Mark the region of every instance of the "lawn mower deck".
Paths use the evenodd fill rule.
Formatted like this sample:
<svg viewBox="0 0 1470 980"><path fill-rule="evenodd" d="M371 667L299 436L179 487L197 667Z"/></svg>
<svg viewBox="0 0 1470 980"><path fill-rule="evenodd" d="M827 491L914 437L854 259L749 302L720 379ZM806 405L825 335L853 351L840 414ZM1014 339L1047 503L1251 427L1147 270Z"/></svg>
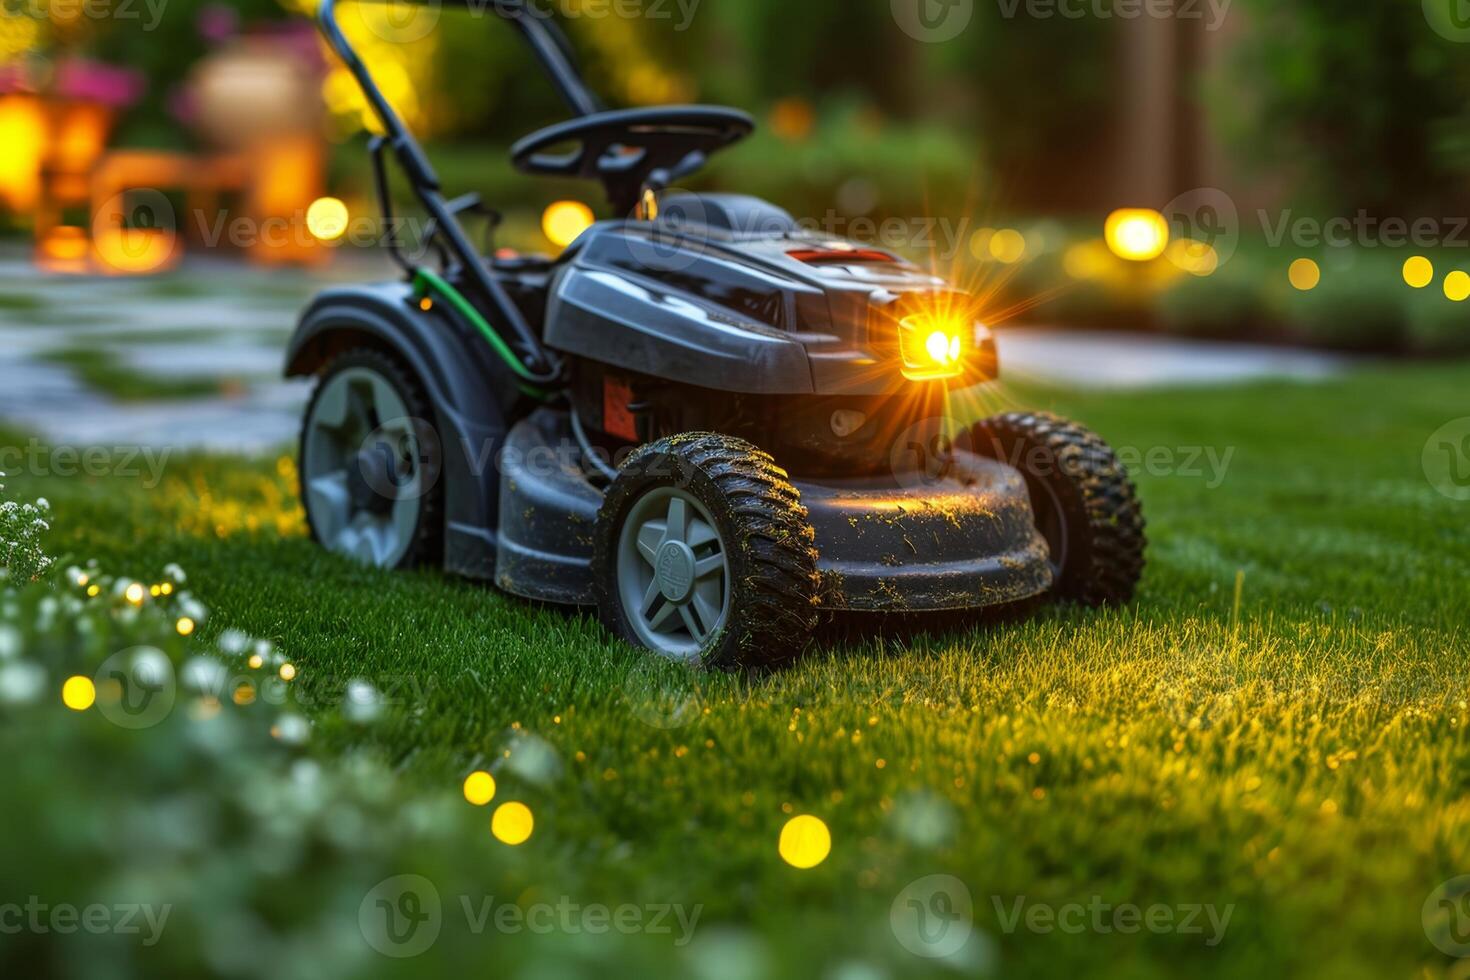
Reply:
<svg viewBox="0 0 1470 980"><path fill-rule="evenodd" d="M918 612L992 607L1041 595L1053 584L1047 545L1035 528L1025 481L1018 471L1003 463L956 451L954 468L943 478L915 472L906 481L892 476L793 480L815 534L816 565L821 581L815 600L823 611ZM542 408L509 432L504 459L516 461L504 469L494 582L502 590L528 599L578 605L596 604L593 530L605 496L577 460L568 412Z"/></svg>

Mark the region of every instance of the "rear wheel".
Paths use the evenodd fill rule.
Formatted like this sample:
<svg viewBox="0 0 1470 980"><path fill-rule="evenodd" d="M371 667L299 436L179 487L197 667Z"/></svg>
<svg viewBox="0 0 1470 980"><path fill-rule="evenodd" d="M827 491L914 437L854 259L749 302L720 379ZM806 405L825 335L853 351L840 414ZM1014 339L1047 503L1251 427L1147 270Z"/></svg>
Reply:
<svg viewBox="0 0 1470 980"><path fill-rule="evenodd" d="M599 515L595 546L594 577L600 614L609 629L624 640L672 658L720 669L760 667L793 659L803 650L815 626L817 577L814 535L796 490L770 456L742 440L712 433L670 437L642 448L627 460L609 489Z"/></svg>
<svg viewBox="0 0 1470 980"><path fill-rule="evenodd" d="M1132 600L1145 564L1145 523L1134 485L1110 447L1100 437L1074 422L1046 413L1012 413L991 418L976 425L971 432L972 451L1016 467L1025 478L1036 523L1049 548L1054 581L1052 594L1056 597L1089 605L1120 604Z"/></svg>
<svg viewBox="0 0 1470 980"><path fill-rule="evenodd" d="M437 561L441 550L440 448L428 399L413 374L396 359L380 351L366 348L348 351L334 359L323 373L306 411L301 438L299 474L301 497L312 537L325 548L375 567L400 568Z"/></svg>

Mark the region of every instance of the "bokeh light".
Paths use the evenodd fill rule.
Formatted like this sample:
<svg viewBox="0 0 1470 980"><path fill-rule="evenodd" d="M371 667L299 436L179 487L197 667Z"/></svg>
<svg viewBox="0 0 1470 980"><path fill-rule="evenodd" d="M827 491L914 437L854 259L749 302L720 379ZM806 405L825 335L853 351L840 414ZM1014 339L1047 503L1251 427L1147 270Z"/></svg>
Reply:
<svg viewBox="0 0 1470 980"><path fill-rule="evenodd" d="M1292 262L1288 270L1288 278L1291 285L1299 291L1309 291L1317 287L1321 279L1321 273L1319 265L1313 260L1308 258L1299 258Z"/></svg>
<svg viewBox="0 0 1470 980"><path fill-rule="evenodd" d="M75 711L84 711L91 707L96 699L95 685L92 680L84 676L79 675L68 678L64 683L61 694L64 705L68 708Z"/></svg>
<svg viewBox="0 0 1470 980"><path fill-rule="evenodd" d="M497 808L492 817L491 830L496 839L508 845L515 846L522 844L531 837L534 827L534 820L531 810L525 804L518 802L507 802Z"/></svg>
<svg viewBox="0 0 1470 980"><path fill-rule="evenodd" d="M1024 258L1026 251L1026 244L1024 236L1019 232L1013 229L1005 228L996 231L989 239L989 252L993 258L1005 264L1014 264Z"/></svg>
<svg viewBox="0 0 1470 980"><path fill-rule="evenodd" d="M1168 258L1179 268L1197 277L1209 277L1219 268L1219 256L1215 249L1209 244L1191 239L1182 239L1171 242L1167 249Z"/></svg>
<svg viewBox="0 0 1470 980"><path fill-rule="evenodd" d="M1462 302L1470 298L1470 275L1463 271L1457 270L1451 272L1446 276L1443 287L1445 296L1455 302Z"/></svg>
<svg viewBox="0 0 1470 980"><path fill-rule="evenodd" d="M324 241L331 241L341 238L346 232L349 219L349 212L344 202L337 198L328 196L316 199L309 206L306 213L307 228L315 238Z"/></svg>
<svg viewBox="0 0 1470 980"><path fill-rule="evenodd" d="M778 848L781 858L796 869L808 869L817 866L827 858L831 849L831 836L827 826L820 818L810 815L797 815L785 824L779 837Z"/></svg>
<svg viewBox="0 0 1470 980"><path fill-rule="evenodd" d="M485 806L493 799L496 791L496 784L492 775L484 771L478 771L471 773L463 782L463 794L466 801L475 806Z"/></svg>
<svg viewBox="0 0 1470 980"><path fill-rule="evenodd" d="M1404 281L1413 288L1420 289L1427 287L1434 280L1434 267L1432 262L1424 256L1412 256L1404 262L1402 270Z"/></svg>
<svg viewBox="0 0 1470 980"><path fill-rule="evenodd" d="M1116 210L1109 215L1105 223L1104 236L1109 248L1119 257L1127 260L1141 262L1150 261L1163 254L1169 243L1169 230L1167 222L1161 214L1150 209L1128 208Z"/></svg>
<svg viewBox="0 0 1470 980"><path fill-rule="evenodd" d="M590 208L581 202L571 201L559 201L548 206L543 214L542 229L546 238L560 249L570 245L595 222L595 216Z"/></svg>

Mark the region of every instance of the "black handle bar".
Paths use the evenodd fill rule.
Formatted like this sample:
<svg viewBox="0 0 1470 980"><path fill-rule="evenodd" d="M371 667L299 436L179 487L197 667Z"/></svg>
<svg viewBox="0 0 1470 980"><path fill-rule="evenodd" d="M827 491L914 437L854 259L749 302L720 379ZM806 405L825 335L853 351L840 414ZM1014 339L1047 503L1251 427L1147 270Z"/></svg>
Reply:
<svg viewBox="0 0 1470 980"><path fill-rule="evenodd" d="M422 149L382 93L368 69L342 31L336 17L335 0L322 0L318 16L323 34L359 84L384 128L386 144L393 150L437 228L465 274L491 304L500 320L508 328L512 345L518 348L528 367L551 383L559 374L559 368L521 312L489 270L441 194L439 181ZM574 69L569 42L552 21L530 9L522 0L440 0L443 6L480 12L487 10L515 25L526 39L570 109L579 116L595 113L601 108ZM386 180L380 180L380 192L386 189Z"/></svg>

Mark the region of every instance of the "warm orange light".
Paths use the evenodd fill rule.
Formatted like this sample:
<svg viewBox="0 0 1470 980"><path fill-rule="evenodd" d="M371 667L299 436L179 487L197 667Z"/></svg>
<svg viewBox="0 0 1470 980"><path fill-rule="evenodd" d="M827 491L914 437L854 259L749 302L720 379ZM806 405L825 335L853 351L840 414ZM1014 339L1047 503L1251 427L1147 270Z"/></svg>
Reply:
<svg viewBox="0 0 1470 980"><path fill-rule="evenodd" d="M53 167L66 174L85 174L89 172L103 152L112 120L112 110L103 105L91 103L68 103L56 118L56 127L51 148L51 162Z"/></svg>
<svg viewBox="0 0 1470 980"><path fill-rule="evenodd" d="M1169 231L1167 222L1161 214L1150 209L1128 208L1113 211L1106 220L1104 234L1108 245L1115 255L1130 261L1144 262L1152 260L1163 254L1169 242Z"/></svg>
<svg viewBox="0 0 1470 980"><path fill-rule="evenodd" d="M47 125L41 102L35 97L23 95L0 96L0 146L5 148L0 155L0 205L13 212L27 212L33 209L39 198L41 162L47 151Z"/></svg>
<svg viewBox="0 0 1470 980"><path fill-rule="evenodd" d="M51 229L38 244L39 254L43 261L47 260L64 263L76 262L86 258L88 251L88 243L85 230L75 226L61 225Z"/></svg>
<svg viewBox="0 0 1470 980"><path fill-rule="evenodd" d="M159 272L173 265L177 258L177 236L171 228L129 228L115 227L98 230L93 243L93 255L105 271L121 275L139 275Z"/></svg>
<svg viewBox="0 0 1470 980"><path fill-rule="evenodd" d="M962 358L965 344L963 339L967 326L958 317L921 314L903 318L899 323L900 352L903 362L902 373L910 380L923 381L957 377L962 371Z"/></svg>

